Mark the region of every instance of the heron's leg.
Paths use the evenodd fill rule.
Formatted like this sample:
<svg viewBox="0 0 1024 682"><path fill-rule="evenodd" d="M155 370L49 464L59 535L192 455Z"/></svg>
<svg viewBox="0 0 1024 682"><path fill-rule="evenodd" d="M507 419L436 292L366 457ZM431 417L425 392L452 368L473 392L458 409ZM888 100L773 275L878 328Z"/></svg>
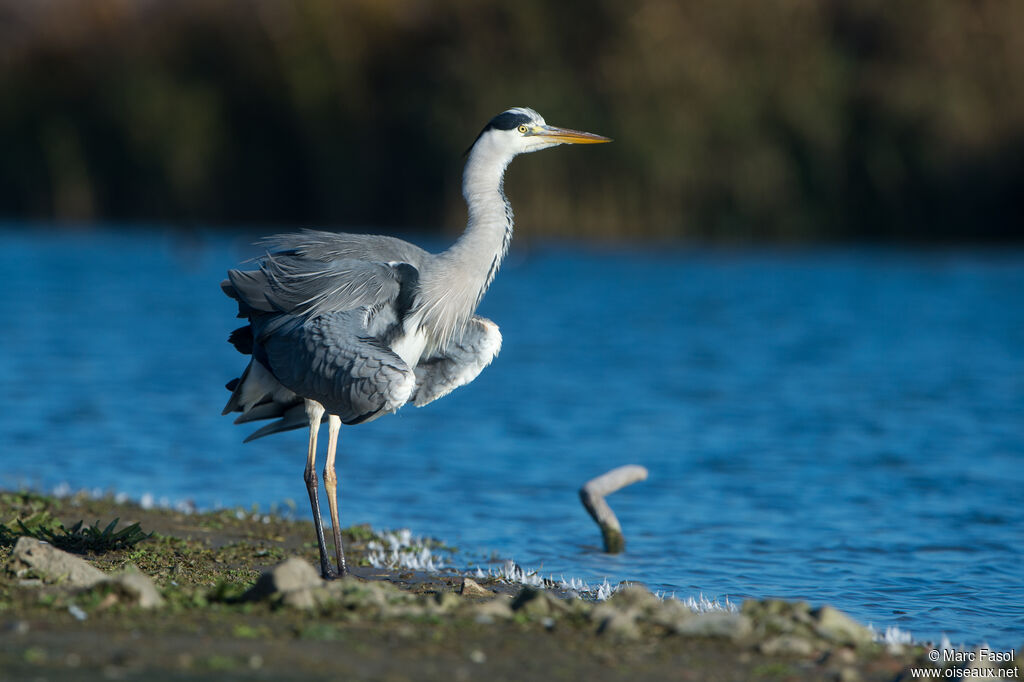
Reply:
<svg viewBox="0 0 1024 682"><path fill-rule="evenodd" d="M328 499L331 518L338 570L340 576L346 575L347 571L342 542L337 501L337 480L335 468L335 458L338 434L342 423L339 416L329 414L328 419L329 437L327 453L323 475L324 484Z"/></svg>
<svg viewBox="0 0 1024 682"><path fill-rule="evenodd" d="M323 406L317 402L310 400L305 400L305 406L310 425L309 449L304 474L304 478L309 496L319 548L321 568L321 573L324 578L331 578L336 576L329 564L318 498L318 482L315 467L317 444L317 437L322 417L325 411Z"/></svg>

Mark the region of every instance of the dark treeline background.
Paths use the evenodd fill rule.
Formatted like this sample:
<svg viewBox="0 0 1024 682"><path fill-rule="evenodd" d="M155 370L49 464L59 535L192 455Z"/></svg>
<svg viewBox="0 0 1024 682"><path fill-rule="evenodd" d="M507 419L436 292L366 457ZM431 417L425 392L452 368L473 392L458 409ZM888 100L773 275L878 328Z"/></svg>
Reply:
<svg viewBox="0 0 1024 682"><path fill-rule="evenodd" d="M516 206L519 233L568 237L740 240L894 239L898 240L1021 239L1024 202L1024 3L1011 1L915 2L822 0L685 2L678 0L478 3L465 0L164 0L0 0L0 219L27 220L293 224L460 229L465 215L459 191L463 151L489 117L512 105L533 106L554 123L613 136L614 145L550 152L513 166L506 187Z"/></svg>

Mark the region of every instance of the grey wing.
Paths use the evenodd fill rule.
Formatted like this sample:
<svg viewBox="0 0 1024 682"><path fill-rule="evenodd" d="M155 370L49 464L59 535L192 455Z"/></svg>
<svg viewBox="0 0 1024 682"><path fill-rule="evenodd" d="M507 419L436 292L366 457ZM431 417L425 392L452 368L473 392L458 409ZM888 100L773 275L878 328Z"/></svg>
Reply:
<svg viewBox="0 0 1024 682"><path fill-rule="evenodd" d="M247 306L240 313L249 316L255 313L285 313L294 315L313 316L324 313L344 311L398 300L403 287L415 288L418 281L418 270L407 263L386 263L344 259L326 262L314 261L288 254L267 254L257 271L229 270L229 279L222 286L228 294Z"/></svg>
<svg viewBox="0 0 1024 682"><path fill-rule="evenodd" d="M259 361L253 360L238 379L229 382L227 386L232 393L222 413L241 412L235 423L239 424L268 419L276 419L271 423L264 426L247 437L246 442L274 433L309 426L303 399L283 386Z"/></svg>
<svg viewBox="0 0 1024 682"><path fill-rule="evenodd" d="M323 315L310 319L292 318L289 324L279 324L275 333L262 335L261 322L253 320L254 334L263 338L260 348L261 360L283 385L297 394L321 403L329 414L338 415L345 424L361 423L396 410L408 401L415 387L415 376L403 360L382 343L365 335L364 310L355 310Z"/></svg>
<svg viewBox="0 0 1024 682"><path fill-rule="evenodd" d="M502 339L497 325L488 319L474 315L466 325L464 334L436 354L419 362L415 369L416 387L411 399L417 407L425 405L470 382L490 363L500 350Z"/></svg>
<svg viewBox="0 0 1024 682"><path fill-rule="evenodd" d="M416 381L409 367L383 342L402 328L404 318L417 297L419 277L417 266L429 254L401 240L367 235L349 235L308 231L269 239L276 252L266 254L255 271L231 270L222 287L226 294L238 301L240 317L248 317L250 324L233 332L229 340L241 353L253 355L252 367L265 367L270 375L258 381L248 371L241 379L228 383L233 395L224 411L242 411L242 420L281 418L252 437L300 426L305 418L298 405L302 397L316 400L347 423L360 423L394 410L407 401ZM278 383L292 397L276 400Z"/></svg>
<svg viewBox="0 0 1024 682"><path fill-rule="evenodd" d="M408 242L392 237L381 235L326 232L306 229L295 233L274 235L259 242L273 252L288 253L304 259L323 262L350 259L386 262L406 262L418 268L431 254Z"/></svg>
<svg viewBox="0 0 1024 682"><path fill-rule="evenodd" d="M260 242L268 248L268 253L259 260L259 270L229 270L229 279L221 284L226 294L239 301L239 317L263 313L286 313L310 316L326 312L337 312L396 300L403 289L408 292L417 287L420 269L432 256L414 245L392 237L304 230L297 233L276 235Z"/></svg>

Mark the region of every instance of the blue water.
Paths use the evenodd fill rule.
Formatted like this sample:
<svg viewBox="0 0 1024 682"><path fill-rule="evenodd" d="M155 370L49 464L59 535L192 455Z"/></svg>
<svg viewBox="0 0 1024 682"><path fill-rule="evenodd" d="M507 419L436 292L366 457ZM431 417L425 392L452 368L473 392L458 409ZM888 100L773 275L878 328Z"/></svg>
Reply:
<svg viewBox="0 0 1024 682"><path fill-rule="evenodd" d="M713 597L778 597L832 604L879 628L894 624L922 638L1019 647L1024 630L1024 252L935 250L613 250L562 246L513 251L480 310L502 326L503 353L474 383L423 409L408 408L369 425L343 430L339 452L343 521L438 536L473 557L499 555L554 576L641 581L656 590ZM227 268L256 253L247 236L104 230L69 232L17 229L2 230L3 320L0 330L0 486L49 490L59 484L194 502L200 506L269 506L293 499L303 517L305 433L293 432L242 445L249 429L219 415L227 394L223 387L245 364L224 338L237 325L232 304L217 287ZM592 476L628 462L647 466L651 477L608 498L626 530L628 553L608 557L596 549L600 536L577 499L577 488Z"/></svg>

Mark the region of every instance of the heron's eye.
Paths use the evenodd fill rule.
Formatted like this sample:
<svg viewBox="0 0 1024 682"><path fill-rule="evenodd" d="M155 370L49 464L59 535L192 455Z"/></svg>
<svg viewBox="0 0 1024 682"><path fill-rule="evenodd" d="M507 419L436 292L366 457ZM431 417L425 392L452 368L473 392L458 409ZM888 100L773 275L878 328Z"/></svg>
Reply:
<svg viewBox="0 0 1024 682"><path fill-rule="evenodd" d="M523 125L519 125L517 130L522 134L526 134L528 132L528 128L524 123Z"/></svg>

